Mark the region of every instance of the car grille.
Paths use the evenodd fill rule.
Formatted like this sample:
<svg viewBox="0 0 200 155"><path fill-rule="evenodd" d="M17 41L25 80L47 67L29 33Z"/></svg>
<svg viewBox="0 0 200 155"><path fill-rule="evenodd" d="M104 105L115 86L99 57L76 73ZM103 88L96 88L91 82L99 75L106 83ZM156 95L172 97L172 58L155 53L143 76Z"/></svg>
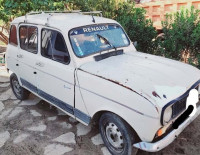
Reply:
<svg viewBox="0 0 200 155"><path fill-rule="evenodd" d="M180 114L180 113L186 109L186 102L187 96L182 99L178 101L174 104L173 103L172 110L172 116L173 118Z"/></svg>
<svg viewBox="0 0 200 155"><path fill-rule="evenodd" d="M178 115L185 110L186 110L186 101L189 94L187 96L178 101L172 105L172 117L174 118ZM197 89L198 91L198 86L194 89Z"/></svg>

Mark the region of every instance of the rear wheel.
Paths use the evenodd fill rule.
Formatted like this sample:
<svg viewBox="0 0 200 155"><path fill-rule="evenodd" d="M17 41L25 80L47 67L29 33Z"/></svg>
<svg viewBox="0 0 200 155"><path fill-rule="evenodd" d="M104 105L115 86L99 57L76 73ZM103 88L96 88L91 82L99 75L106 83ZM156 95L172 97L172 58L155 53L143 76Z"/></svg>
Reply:
<svg viewBox="0 0 200 155"><path fill-rule="evenodd" d="M27 99L30 93L29 91L22 87L20 85L17 77L16 74L13 73L10 77L10 84L14 94L15 94L16 98L20 100L24 100Z"/></svg>
<svg viewBox="0 0 200 155"><path fill-rule="evenodd" d="M131 155L132 153L133 144L134 140L134 136L132 132L131 131L130 127L123 119L116 115L112 113L107 112L102 115L99 122L99 127L102 138L104 142L111 154L116 155Z"/></svg>

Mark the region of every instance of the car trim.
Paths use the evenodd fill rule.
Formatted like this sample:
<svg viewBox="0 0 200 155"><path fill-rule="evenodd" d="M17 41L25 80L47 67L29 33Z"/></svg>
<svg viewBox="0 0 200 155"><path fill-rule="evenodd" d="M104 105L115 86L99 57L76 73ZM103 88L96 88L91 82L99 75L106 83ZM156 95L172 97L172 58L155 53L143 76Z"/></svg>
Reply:
<svg viewBox="0 0 200 155"><path fill-rule="evenodd" d="M89 124L91 120L91 117L78 109L68 104L53 96L39 89L35 86L29 82L25 80L22 78L20 78L22 85L24 86L35 93L42 98L46 99L51 104L56 106L60 108L67 113L69 113L73 115L79 119L87 124Z"/></svg>
<svg viewBox="0 0 200 155"><path fill-rule="evenodd" d="M37 87L36 87L27 81L21 78L20 78L22 85L26 86L28 88L32 91L36 93L37 93L38 90Z"/></svg>
<svg viewBox="0 0 200 155"><path fill-rule="evenodd" d="M162 108L161 117L160 121L161 125L165 125L164 124L163 120L164 112L166 109L168 107L180 100L187 96L189 94L190 90L194 89L195 88L200 84L200 80L199 80L189 88L184 94L177 98L169 102Z"/></svg>

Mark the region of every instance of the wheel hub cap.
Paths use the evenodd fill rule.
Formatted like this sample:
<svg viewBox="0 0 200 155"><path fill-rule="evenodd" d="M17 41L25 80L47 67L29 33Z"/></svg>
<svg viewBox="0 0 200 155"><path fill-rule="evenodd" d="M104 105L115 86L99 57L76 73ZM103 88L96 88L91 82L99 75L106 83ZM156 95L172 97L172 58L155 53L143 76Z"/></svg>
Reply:
<svg viewBox="0 0 200 155"><path fill-rule="evenodd" d="M118 149L122 149L124 145L123 137L117 126L113 123L108 123L108 125L106 127L106 135L109 142L112 146Z"/></svg>

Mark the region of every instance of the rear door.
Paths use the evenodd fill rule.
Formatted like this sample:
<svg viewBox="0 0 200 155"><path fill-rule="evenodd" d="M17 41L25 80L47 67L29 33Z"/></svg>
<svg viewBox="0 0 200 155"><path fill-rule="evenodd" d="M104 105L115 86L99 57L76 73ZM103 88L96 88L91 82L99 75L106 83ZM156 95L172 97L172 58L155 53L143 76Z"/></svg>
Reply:
<svg viewBox="0 0 200 155"><path fill-rule="evenodd" d="M19 70L19 74L22 85L27 88L36 93L37 93L36 75L35 66L36 60L38 57L37 52L38 54L38 29L36 26L28 25L20 25L19 28L19 36L20 46L18 54Z"/></svg>
<svg viewBox="0 0 200 155"><path fill-rule="evenodd" d="M62 34L56 30L44 28L41 31L41 43L40 47L41 51L41 55L37 62L36 61L37 77L38 89L38 93L40 96L54 104L57 107L66 112L70 115L72 116L73 114L74 102L74 67L72 63L70 62L70 58L66 44L64 38Z"/></svg>

